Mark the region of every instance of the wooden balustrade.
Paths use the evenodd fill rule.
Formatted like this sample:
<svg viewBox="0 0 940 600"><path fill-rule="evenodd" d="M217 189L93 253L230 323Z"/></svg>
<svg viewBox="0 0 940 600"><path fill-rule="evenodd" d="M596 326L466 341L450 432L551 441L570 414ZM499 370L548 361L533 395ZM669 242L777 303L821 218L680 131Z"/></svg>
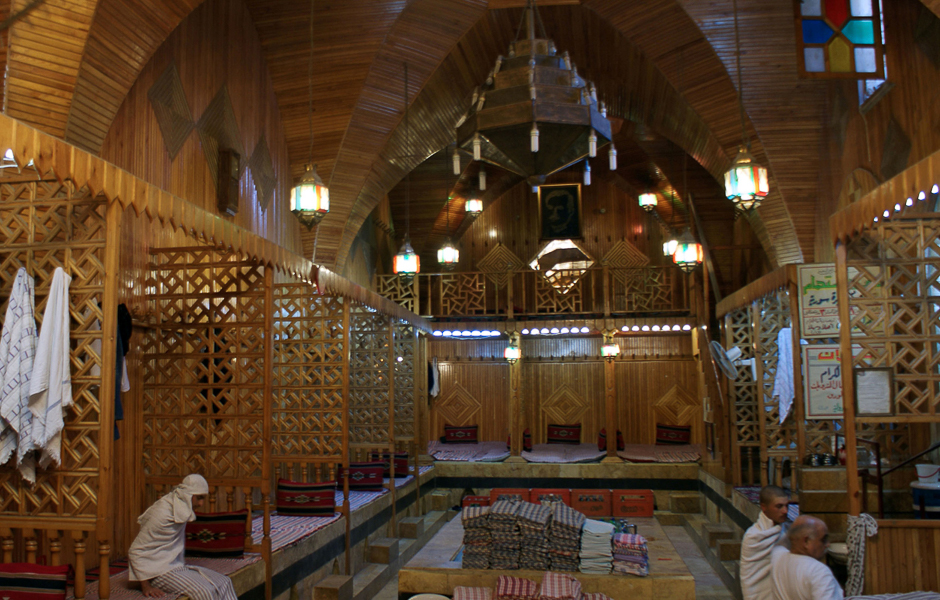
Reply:
<svg viewBox="0 0 940 600"><path fill-rule="evenodd" d="M867 539L865 563L865 594L870 595L940 589L940 520L878 520L878 534Z"/></svg>
<svg viewBox="0 0 940 600"><path fill-rule="evenodd" d="M86 583L85 555L87 550L86 539L87 532L79 530L47 529L41 528L17 528L1 527L0 532L0 563L22 562L58 566L71 561L74 574L74 599L81 600L85 597ZM105 565L110 552L110 545L105 542L98 544L98 552L103 558ZM106 594L108 585L106 576L99 585L99 590L104 589ZM62 542L68 536L72 541L71 548L67 548Z"/></svg>

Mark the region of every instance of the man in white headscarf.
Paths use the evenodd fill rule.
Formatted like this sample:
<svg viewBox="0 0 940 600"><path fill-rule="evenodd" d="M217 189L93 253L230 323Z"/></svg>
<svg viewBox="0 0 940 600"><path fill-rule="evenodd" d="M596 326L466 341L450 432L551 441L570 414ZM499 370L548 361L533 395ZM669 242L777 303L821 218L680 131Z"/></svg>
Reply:
<svg viewBox="0 0 940 600"><path fill-rule="evenodd" d="M786 523L788 515L789 497L786 491L777 486L769 485L761 489L759 502L761 513L757 521L746 531L741 544L740 567L740 578L743 600L761 600L770 599L772 595L771 556L773 549L777 546L786 543Z"/></svg>
<svg viewBox="0 0 940 600"><path fill-rule="evenodd" d="M150 597L158 597L168 592L183 594L194 600L237 600L230 578L211 570L198 567L188 566L184 563L185 529L187 522L195 520L195 511L201 507L209 490L206 480L200 475L191 474L178 486L158 500L139 517L140 531L129 549L129 581L139 581L144 595Z"/></svg>

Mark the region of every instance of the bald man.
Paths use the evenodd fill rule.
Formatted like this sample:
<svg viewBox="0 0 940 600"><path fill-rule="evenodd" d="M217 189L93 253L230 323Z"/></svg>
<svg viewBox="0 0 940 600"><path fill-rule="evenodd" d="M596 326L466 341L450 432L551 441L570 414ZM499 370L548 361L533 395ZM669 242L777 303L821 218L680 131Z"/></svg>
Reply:
<svg viewBox="0 0 940 600"><path fill-rule="evenodd" d="M790 527L787 535L791 549L779 546L772 551L771 568L775 600L843 600L843 592L829 568L821 562L825 556L829 545L829 533L825 523L814 517L804 515L797 518Z"/></svg>
<svg viewBox="0 0 940 600"><path fill-rule="evenodd" d="M758 519L746 532L741 542L740 577L743 600L762 600L772 598L771 553L775 546L786 543L786 522L788 514L789 497L786 491L777 486L769 485L761 489L759 500L761 513Z"/></svg>

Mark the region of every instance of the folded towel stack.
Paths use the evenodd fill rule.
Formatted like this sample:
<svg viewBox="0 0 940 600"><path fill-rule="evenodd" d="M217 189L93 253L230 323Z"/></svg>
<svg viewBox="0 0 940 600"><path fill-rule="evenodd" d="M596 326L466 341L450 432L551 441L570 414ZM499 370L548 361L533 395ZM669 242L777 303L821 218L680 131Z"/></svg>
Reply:
<svg viewBox="0 0 940 600"><path fill-rule="evenodd" d="M537 504L523 502L520 506L517 518L517 522L521 535L521 548L519 560L519 565L521 569L544 570L550 567L548 529L552 514L551 508Z"/></svg>
<svg viewBox="0 0 940 600"><path fill-rule="evenodd" d="M527 579L508 576L500 576L497 581L496 592L496 600L538 600L539 594L539 585L535 582Z"/></svg>
<svg viewBox="0 0 940 600"><path fill-rule="evenodd" d="M474 587L456 586L453 591L453 600L493 600L493 590L489 588L479 587Z"/></svg>
<svg viewBox="0 0 940 600"><path fill-rule="evenodd" d="M613 572L620 574L630 574L640 576L647 576L649 572L648 565L648 551L646 541L641 535L618 533L613 536Z"/></svg>
<svg viewBox="0 0 940 600"><path fill-rule="evenodd" d="M613 559L611 545L614 532L614 524L587 519L584 524L582 531L580 555L580 569L581 573L598 574L610 574Z"/></svg>
<svg viewBox="0 0 940 600"><path fill-rule="evenodd" d="M519 569L519 556L521 544L521 536L517 524L517 515L521 503L510 501L498 501L490 507L490 513L488 517L488 525L492 538L492 547L490 565L491 569L514 570Z"/></svg>
<svg viewBox="0 0 940 600"><path fill-rule="evenodd" d="M544 573L541 585L540 600L581 600L581 584L578 580L571 576L566 574L548 571Z"/></svg>
<svg viewBox="0 0 940 600"><path fill-rule="evenodd" d="M553 512L549 530L549 538L551 565L552 570L559 571L578 571L578 555L580 546L581 530L586 518L583 514L563 504L557 503L553 505Z"/></svg>
<svg viewBox="0 0 940 600"><path fill-rule="evenodd" d="M464 530L464 548L461 568L488 569L490 565L492 545L491 533L488 528L488 518L490 511L490 507L467 507L462 510L461 519Z"/></svg>

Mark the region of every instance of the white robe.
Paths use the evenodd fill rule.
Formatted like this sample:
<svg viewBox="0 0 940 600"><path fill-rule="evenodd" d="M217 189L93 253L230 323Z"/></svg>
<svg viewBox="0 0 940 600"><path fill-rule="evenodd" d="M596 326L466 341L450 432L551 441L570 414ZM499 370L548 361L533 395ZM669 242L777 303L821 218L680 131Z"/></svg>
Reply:
<svg viewBox="0 0 940 600"><path fill-rule="evenodd" d="M741 542L740 576L743 600L763 600L771 598L772 594L771 561L771 552L777 545L786 543L786 528L776 524L762 512L757 520L746 532Z"/></svg>
<svg viewBox="0 0 940 600"><path fill-rule="evenodd" d="M779 546L773 549L771 561L773 584L773 600L843 600L843 592L831 571L825 564L811 557L792 553L784 547Z"/></svg>
<svg viewBox="0 0 940 600"><path fill-rule="evenodd" d="M71 278L58 266L54 273L43 318L30 385L29 407L33 414L32 442L43 451L39 463L44 468L51 464L60 464L61 444L61 435L64 424L64 410L72 404L72 393L70 363L69 321L70 317L68 288Z"/></svg>
<svg viewBox="0 0 940 600"><path fill-rule="evenodd" d="M36 345L36 328L34 316L34 282L24 268L20 268L14 281L5 316L0 341L0 418L0 464L6 463L15 451L17 458L17 465L23 477L31 483L35 483L35 461L30 452L34 447L31 443L32 414L28 407L30 384Z"/></svg>

